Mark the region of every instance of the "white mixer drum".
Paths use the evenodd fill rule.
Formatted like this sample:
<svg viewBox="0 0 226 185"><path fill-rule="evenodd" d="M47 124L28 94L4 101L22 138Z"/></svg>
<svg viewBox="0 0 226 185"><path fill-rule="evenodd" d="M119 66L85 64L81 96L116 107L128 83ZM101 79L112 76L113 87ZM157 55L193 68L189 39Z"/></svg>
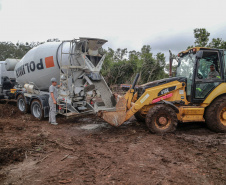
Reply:
<svg viewBox="0 0 226 185"><path fill-rule="evenodd" d="M50 87L51 81L50 83L51 78L55 77L59 83L60 79L60 75L61 51L62 43L60 42L48 42L43 44L42 44L30 50L21 60L21 61L16 64L14 72L17 79L18 83L24 86L24 84L32 82L35 86L37 88L40 90L46 90ZM64 54L63 56L62 54L62 64L65 65L69 65L70 62L69 59L70 58L68 54ZM65 53L69 53L70 47L70 43L66 42L64 43L63 44L63 52Z"/></svg>
<svg viewBox="0 0 226 185"><path fill-rule="evenodd" d="M20 60L21 59L6 59L5 62L5 67L7 71L14 71L14 69L16 65Z"/></svg>

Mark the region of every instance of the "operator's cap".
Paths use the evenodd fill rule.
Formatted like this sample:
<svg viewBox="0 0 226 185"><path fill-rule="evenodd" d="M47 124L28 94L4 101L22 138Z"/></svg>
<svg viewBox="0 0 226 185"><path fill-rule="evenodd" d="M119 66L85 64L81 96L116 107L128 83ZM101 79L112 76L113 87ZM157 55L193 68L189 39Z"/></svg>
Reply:
<svg viewBox="0 0 226 185"><path fill-rule="evenodd" d="M51 78L51 82L57 82L56 78Z"/></svg>

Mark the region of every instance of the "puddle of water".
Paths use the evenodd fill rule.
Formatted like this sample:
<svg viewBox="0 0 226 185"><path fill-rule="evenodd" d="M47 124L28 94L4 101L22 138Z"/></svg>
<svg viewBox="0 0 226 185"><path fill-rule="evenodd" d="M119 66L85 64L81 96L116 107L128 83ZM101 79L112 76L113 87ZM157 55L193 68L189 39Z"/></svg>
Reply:
<svg viewBox="0 0 226 185"><path fill-rule="evenodd" d="M108 127L108 124L104 123L100 124L88 124L80 127L81 129L88 130L93 130L101 128L105 128Z"/></svg>
<svg viewBox="0 0 226 185"><path fill-rule="evenodd" d="M87 121L91 121L93 119L89 118L81 118L80 120L84 121L82 122Z"/></svg>

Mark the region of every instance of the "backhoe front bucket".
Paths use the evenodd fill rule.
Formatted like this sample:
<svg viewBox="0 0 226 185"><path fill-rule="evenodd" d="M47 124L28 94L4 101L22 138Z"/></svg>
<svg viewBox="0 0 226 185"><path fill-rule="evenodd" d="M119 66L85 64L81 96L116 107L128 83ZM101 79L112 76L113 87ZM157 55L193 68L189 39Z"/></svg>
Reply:
<svg viewBox="0 0 226 185"><path fill-rule="evenodd" d="M100 117L110 124L117 127L118 126L119 126L125 121L126 115L127 100L124 97L120 97L116 105L116 111L111 111L109 112L105 111L101 111L98 113Z"/></svg>
<svg viewBox="0 0 226 185"><path fill-rule="evenodd" d="M107 122L112 125L117 127L118 126L119 126L127 120L129 118L126 118L127 114L127 108L129 109L131 102L132 99L134 95L134 89L136 84L139 77L139 73L138 73L135 78L133 83L131 87L123 97L116 95L118 101L117 102L116 107L116 111L101 111L98 113L98 117L99 116ZM129 104L128 108L127 105L127 104ZM133 115L132 113L131 115Z"/></svg>

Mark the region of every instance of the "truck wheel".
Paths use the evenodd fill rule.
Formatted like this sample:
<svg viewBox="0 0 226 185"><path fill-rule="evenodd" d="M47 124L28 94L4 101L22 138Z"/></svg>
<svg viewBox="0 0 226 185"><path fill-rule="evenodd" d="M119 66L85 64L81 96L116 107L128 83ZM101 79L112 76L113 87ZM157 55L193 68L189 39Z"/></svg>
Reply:
<svg viewBox="0 0 226 185"><path fill-rule="evenodd" d="M172 132L176 130L177 123L178 121L176 113L171 107L167 105L161 104L162 105L157 105L150 109L149 110L147 116L146 114L146 119L145 121L147 126L152 133L157 133L164 134L162 133Z"/></svg>
<svg viewBox="0 0 226 185"><path fill-rule="evenodd" d="M226 95L215 100L206 108L205 115L205 120L207 125L210 130L217 132L226 132Z"/></svg>
<svg viewBox="0 0 226 185"><path fill-rule="evenodd" d="M29 111L29 107L26 103L24 96L21 94L17 97L17 106L20 111L24 113L28 113Z"/></svg>
<svg viewBox="0 0 226 185"><path fill-rule="evenodd" d="M134 115L137 120L137 121L144 122L145 122L145 117L147 117L139 112L136 112Z"/></svg>
<svg viewBox="0 0 226 185"><path fill-rule="evenodd" d="M41 102L38 100L33 100L31 104L31 112L34 117L40 120L42 120L44 117L44 111L43 111Z"/></svg>

